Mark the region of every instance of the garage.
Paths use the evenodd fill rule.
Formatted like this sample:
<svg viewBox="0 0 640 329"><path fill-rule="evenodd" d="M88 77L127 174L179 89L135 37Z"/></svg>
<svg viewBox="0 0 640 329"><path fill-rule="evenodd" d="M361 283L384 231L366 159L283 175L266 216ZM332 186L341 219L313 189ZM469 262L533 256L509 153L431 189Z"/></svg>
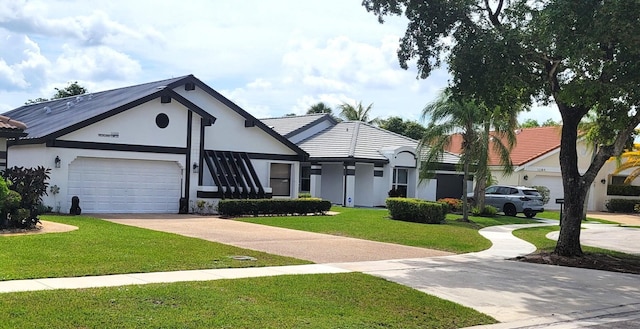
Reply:
<svg viewBox="0 0 640 329"><path fill-rule="evenodd" d="M169 161L134 160L79 157L69 164L69 177L68 196L78 196L83 213L178 213L181 192L182 170L177 162Z"/></svg>
<svg viewBox="0 0 640 329"><path fill-rule="evenodd" d="M560 205L555 203L556 199L564 197L563 190L562 182L562 178L559 176L536 175L527 185L530 186L543 186L547 187L550 191L550 198L548 204L544 205L545 209L559 209Z"/></svg>

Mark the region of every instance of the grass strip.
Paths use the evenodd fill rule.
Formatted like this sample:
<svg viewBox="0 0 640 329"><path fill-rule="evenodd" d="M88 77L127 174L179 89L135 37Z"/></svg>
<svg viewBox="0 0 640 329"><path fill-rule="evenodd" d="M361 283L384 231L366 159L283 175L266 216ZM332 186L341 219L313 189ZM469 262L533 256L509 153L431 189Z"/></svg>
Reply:
<svg viewBox="0 0 640 329"><path fill-rule="evenodd" d="M333 207L332 210L340 213L334 216L305 216L283 217L245 217L236 219L241 221L306 231L358 238L440 250L458 253L463 253L479 251L489 248L492 244L477 232L480 228L497 225L535 223L532 220L520 217L497 216L492 218L484 217L469 217L474 223L464 223L456 220L462 215L448 214L445 224L425 224L400 221L390 219L388 211L383 209Z"/></svg>
<svg viewBox="0 0 640 329"><path fill-rule="evenodd" d="M44 325L54 328L307 328L456 328L495 323L494 319L473 310L376 277L358 273L350 274L285 276L229 280L74 290L47 291L0 294L0 303L5 311L0 313L0 323L9 328L40 328Z"/></svg>

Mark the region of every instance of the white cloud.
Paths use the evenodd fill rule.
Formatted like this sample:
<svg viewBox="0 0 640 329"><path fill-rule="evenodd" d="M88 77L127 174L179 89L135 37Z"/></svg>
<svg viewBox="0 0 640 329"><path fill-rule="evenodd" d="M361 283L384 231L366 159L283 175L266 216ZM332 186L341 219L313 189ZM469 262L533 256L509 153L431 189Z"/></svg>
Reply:
<svg viewBox="0 0 640 329"><path fill-rule="evenodd" d="M121 80L130 79L136 76L141 70L140 64L125 54L118 52L114 49L102 46L98 47L84 48L75 49L65 44L63 54L56 59L55 67L52 70L54 74L71 79L80 80L98 81L105 80Z"/></svg>
<svg viewBox="0 0 640 329"><path fill-rule="evenodd" d="M0 88L9 90L39 87L45 79L46 71L46 67L50 65L49 61L41 54L38 45L27 37L12 35L0 30L0 49L4 49L0 57Z"/></svg>
<svg viewBox="0 0 640 329"><path fill-rule="evenodd" d="M59 18L52 18L45 16L49 11L49 7L41 2L34 2L16 1L3 4L0 16L0 26L21 33L75 40L84 45L101 45L106 44L121 45L130 40L157 40L162 38L160 33L148 28L134 29L111 19L107 13L97 10L87 15L66 16Z"/></svg>

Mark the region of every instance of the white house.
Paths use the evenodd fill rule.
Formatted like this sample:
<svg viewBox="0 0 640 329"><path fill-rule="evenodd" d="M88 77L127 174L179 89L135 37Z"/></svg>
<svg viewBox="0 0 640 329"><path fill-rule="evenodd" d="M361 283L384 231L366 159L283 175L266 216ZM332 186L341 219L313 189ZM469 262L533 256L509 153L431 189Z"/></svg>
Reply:
<svg viewBox="0 0 640 329"><path fill-rule="evenodd" d="M462 194L463 175L455 169L460 157L447 153L439 166L435 179L420 181L418 175L420 162L417 153L418 141L394 133L360 121L347 121L339 122L327 114L310 115L263 119L264 123L287 138L309 154L309 162L302 165L301 190L309 192L314 196L329 200L333 203L348 206L383 206L390 190L394 189L406 196L430 200L435 200L446 197L460 198Z"/></svg>
<svg viewBox="0 0 640 329"><path fill-rule="evenodd" d="M172 213L185 212L197 200L213 201L224 198L297 197L300 162L306 160L307 154L296 145L274 131L232 102L192 75L23 106L5 113L6 117L26 123L25 136L18 136L8 142L7 166L42 167L52 168L49 184L58 186L60 191L56 196L50 193L43 202L64 212L70 208L72 196L78 196L84 213Z"/></svg>

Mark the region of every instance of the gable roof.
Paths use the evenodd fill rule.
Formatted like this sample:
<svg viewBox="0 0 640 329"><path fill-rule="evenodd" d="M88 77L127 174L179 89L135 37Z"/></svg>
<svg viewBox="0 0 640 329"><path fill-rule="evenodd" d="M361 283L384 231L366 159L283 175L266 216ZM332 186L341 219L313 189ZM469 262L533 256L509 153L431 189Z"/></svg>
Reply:
<svg viewBox="0 0 640 329"><path fill-rule="evenodd" d="M520 128L516 131L516 143L510 154L511 160L514 166L520 166L539 158L559 148L561 136L561 126L550 126L548 127ZM458 154L461 154L462 137L459 133L451 136L452 138L448 151ZM500 161L497 153L492 147L489 157L489 165L494 166L500 166Z"/></svg>
<svg viewBox="0 0 640 329"><path fill-rule="evenodd" d="M331 115L324 113L326 114L312 114L297 116L289 116L274 118L269 118L261 119L262 122L280 134L288 138L295 135L299 132L303 131L325 120L328 120L334 124L338 123Z"/></svg>
<svg viewBox="0 0 640 329"><path fill-rule="evenodd" d="M271 129L234 103L192 75L178 77L105 91L92 93L21 106L4 114L16 120L26 123L28 136L17 141L22 144L37 143L42 143L87 126L114 115L161 97L169 97L177 101L192 111L213 123L217 118L173 90L189 83L198 87L243 117L248 122L258 127L302 156L307 156L304 151L284 137Z"/></svg>

